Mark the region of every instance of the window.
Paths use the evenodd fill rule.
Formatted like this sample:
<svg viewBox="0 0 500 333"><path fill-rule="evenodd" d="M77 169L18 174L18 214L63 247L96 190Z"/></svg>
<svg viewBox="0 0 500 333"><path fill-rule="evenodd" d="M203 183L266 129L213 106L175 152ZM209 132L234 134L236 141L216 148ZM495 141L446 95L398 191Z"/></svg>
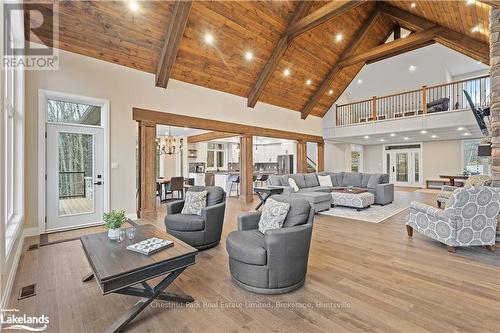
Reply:
<svg viewBox="0 0 500 333"><path fill-rule="evenodd" d="M5 259L9 256L12 247L19 231L22 219L23 211L23 176L24 170L23 166L24 134L23 107L24 95L22 89L24 76L21 68L13 68L3 67L3 101L5 111L3 114L3 133L4 155L2 155L2 160L4 164L4 190L5 196L4 200L5 208L5 214L3 218L5 226L0 243L4 244ZM9 36L9 43L13 44L13 35Z"/></svg>
<svg viewBox="0 0 500 333"><path fill-rule="evenodd" d="M478 156L478 147L480 143L480 139L475 139L471 140L463 140L463 172L470 174L477 174L490 175L490 165L491 157L482 157Z"/></svg>
<svg viewBox="0 0 500 333"><path fill-rule="evenodd" d="M362 170L362 161L363 147L359 145L351 145L351 168L350 168L352 172L361 172Z"/></svg>
<svg viewBox="0 0 500 333"><path fill-rule="evenodd" d="M47 122L63 123L67 123L85 125L101 126L101 107L92 105L49 99L47 102L48 107L47 114Z"/></svg>
<svg viewBox="0 0 500 333"><path fill-rule="evenodd" d="M208 143L207 150L207 168L210 169L219 169L224 167L225 155L225 146L224 144L212 143Z"/></svg>

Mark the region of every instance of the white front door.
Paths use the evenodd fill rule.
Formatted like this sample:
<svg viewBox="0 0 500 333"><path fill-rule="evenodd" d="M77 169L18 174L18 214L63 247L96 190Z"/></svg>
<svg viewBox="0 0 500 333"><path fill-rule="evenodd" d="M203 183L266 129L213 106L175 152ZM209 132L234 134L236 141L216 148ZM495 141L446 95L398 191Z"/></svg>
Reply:
<svg viewBox="0 0 500 333"><path fill-rule="evenodd" d="M390 182L398 186L421 186L421 168L420 149L396 149L398 150L386 151L385 161L386 171L390 177Z"/></svg>
<svg viewBox="0 0 500 333"><path fill-rule="evenodd" d="M104 208L104 180L104 155L103 128L87 126L54 124L49 122L47 126L46 157L46 208L47 214L46 231L69 229L98 223L102 220Z"/></svg>

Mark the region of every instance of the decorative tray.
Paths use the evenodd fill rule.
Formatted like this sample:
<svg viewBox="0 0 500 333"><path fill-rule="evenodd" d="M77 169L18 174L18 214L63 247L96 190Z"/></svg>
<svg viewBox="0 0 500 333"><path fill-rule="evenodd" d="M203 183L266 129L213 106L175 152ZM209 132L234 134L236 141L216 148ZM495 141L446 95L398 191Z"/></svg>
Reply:
<svg viewBox="0 0 500 333"><path fill-rule="evenodd" d="M174 245L172 241L160 239L155 237L147 239L137 243L127 246L127 249L136 252L147 255L154 253Z"/></svg>

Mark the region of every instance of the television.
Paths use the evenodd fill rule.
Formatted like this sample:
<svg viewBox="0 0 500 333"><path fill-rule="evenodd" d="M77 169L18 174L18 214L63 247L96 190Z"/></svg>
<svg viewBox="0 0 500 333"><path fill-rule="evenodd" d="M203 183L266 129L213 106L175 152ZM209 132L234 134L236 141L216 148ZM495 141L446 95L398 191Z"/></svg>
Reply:
<svg viewBox="0 0 500 333"><path fill-rule="evenodd" d="M479 145L478 148L478 154L476 154L480 157L486 157L491 156L491 152L492 148L491 149L491 144L488 144L484 145Z"/></svg>
<svg viewBox="0 0 500 333"><path fill-rule="evenodd" d="M464 90L464 93L471 109L477 122L480 129L484 136L488 137L489 135L488 128L485 121L485 118L490 116L490 109L489 107L484 109L478 108L475 106L470 96L467 91Z"/></svg>

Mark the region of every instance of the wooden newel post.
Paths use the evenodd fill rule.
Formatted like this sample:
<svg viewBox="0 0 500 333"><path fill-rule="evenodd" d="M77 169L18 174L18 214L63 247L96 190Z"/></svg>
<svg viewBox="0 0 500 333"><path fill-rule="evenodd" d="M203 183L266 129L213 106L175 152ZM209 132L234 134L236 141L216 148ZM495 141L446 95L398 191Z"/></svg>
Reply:
<svg viewBox="0 0 500 333"><path fill-rule="evenodd" d="M425 86L422 86L422 102L421 100L422 106L421 104L422 111L424 114L427 113L427 86L423 85Z"/></svg>
<svg viewBox="0 0 500 333"><path fill-rule="evenodd" d="M336 126L339 126L340 121L339 117L338 106L335 102L334 106L335 108L335 118Z"/></svg>
<svg viewBox="0 0 500 333"><path fill-rule="evenodd" d="M244 135L240 136L240 177L241 195L240 199L245 203L249 203L253 201L253 135Z"/></svg>
<svg viewBox="0 0 500 333"><path fill-rule="evenodd" d="M377 119L377 103L376 105L377 97L373 95L371 104L372 114L372 121L376 121Z"/></svg>
<svg viewBox="0 0 500 333"><path fill-rule="evenodd" d="M139 189L137 213L140 218L146 216L155 217L157 213L156 208L156 156L157 152L156 133L156 125L154 122L146 121L140 121L139 124L138 141L140 166L139 171L140 187Z"/></svg>

